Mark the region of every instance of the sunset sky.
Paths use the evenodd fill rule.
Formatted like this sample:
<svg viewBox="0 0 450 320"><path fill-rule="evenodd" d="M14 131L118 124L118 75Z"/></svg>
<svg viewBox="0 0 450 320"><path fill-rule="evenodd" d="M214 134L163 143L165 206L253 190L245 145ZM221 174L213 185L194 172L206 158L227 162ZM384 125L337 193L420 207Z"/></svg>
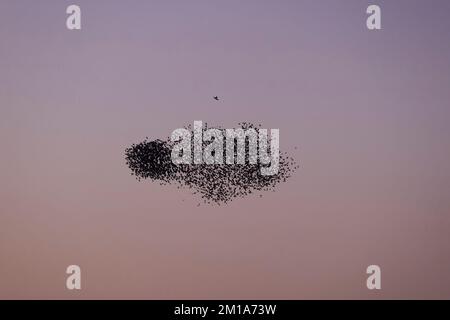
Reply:
<svg viewBox="0 0 450 320"><path fill-rule="evenodd" d="M450 298L450 1L446 0L282 0L196 0L186 1L94 0L58 1L0 0L0 298L59 299L373 299ZM189 190L134 179L125 162L124 149L146 138L165 139L175 129L193 123L195 119L230 129L243 121L259 123L264 127L280 129L280 149L292 155L301 166L294 176L275 191L240 199L224 206L202 205ZM66 27L66 6L76 2L82 9L82 31L69 31ZM73 264L82 267L82 291L66 290L66 267ZM378 4L382 11L382 31L369 31L366 26L368 4ZM379 265L382 271L382 290L369 291L366 286L366 266Z"/></svg>

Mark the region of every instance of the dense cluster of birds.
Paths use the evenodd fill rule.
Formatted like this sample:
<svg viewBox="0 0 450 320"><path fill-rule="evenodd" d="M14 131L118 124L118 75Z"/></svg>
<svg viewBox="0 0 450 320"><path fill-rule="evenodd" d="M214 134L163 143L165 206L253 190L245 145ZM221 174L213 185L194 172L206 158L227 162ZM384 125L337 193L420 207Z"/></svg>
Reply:
<svg viewBox="0 0 450 320"><path fill-rule="evenodd" d="M263 191L274 191L277 184L286 181L298 167L293 158L284 153L280 153L278 174L270 175L261 175L261 164L248 164L248 155L245 164L173 164L171 157L173 143L168 139L150 141L147 137L144 141L132 145L125 150L126 163L131 170L131 174L135 176L138 180L147 179L158 182L162 185L175 184L179 188L186 187L191 189L192 193L200 195L203 202L208 203L224 204L238 197L244 197L251 194L258 194L261 198ZM247 123L239 124L243 129L254 128L258 131L258 127ZM247 140L246 145L246 156L249 148Z"/></svg>

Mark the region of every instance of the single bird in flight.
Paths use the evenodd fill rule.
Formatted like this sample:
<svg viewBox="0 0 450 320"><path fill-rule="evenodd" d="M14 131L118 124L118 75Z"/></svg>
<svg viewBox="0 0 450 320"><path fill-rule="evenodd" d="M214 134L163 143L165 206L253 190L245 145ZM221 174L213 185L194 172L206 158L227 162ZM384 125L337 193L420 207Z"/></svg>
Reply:
<svg viewBox="0 0 450 320"><path fill-rule="evenodd" d="M212 97L217 101L219 101L219 97L217 96Z"/></svg>

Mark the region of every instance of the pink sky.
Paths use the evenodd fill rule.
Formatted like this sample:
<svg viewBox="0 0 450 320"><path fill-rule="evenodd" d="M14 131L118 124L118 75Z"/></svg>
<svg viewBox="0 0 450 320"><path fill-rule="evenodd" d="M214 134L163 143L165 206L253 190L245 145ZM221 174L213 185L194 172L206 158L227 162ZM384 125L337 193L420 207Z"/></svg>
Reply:
<svg viewBox="0 0 450 320"><path fill-rule="evenodd" d="M312 1L76 1L82 7L82 31L67 31L65 9L72 1L15 1L0 2L0 143L2 154L0 169L0 298L87 298L189 299L418 298L450 298L450 127L450 41L449 1ZM291 153L302 166L295 176L273 193L238 200L223 207L202 205L188 191L135 180L124 162L124 148L145 138L166 138L173 130L197 120L229 128L244 120L261 124L266 128L280 128L281 150ZM365 8L374 2L381 5L383 31L369 32L365 25ZM83 289L79 292L67 291L65 268L73 263L81 266ZM382 291L369 291L366 287L366 266L377 263L382 269ZM216 95L223 98L218 104L211 98Z"/></svg>

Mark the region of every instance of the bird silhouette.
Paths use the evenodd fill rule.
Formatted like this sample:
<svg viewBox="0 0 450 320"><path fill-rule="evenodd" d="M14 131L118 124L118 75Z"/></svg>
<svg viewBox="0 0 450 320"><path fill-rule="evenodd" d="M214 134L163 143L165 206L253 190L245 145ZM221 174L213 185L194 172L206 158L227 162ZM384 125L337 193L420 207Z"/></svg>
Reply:
<svg viewBox="0 0 450 320"><path fill-rule="evenodd" d="M219 97L217 96L212 97L217 101L219 101Z"/></svg>

